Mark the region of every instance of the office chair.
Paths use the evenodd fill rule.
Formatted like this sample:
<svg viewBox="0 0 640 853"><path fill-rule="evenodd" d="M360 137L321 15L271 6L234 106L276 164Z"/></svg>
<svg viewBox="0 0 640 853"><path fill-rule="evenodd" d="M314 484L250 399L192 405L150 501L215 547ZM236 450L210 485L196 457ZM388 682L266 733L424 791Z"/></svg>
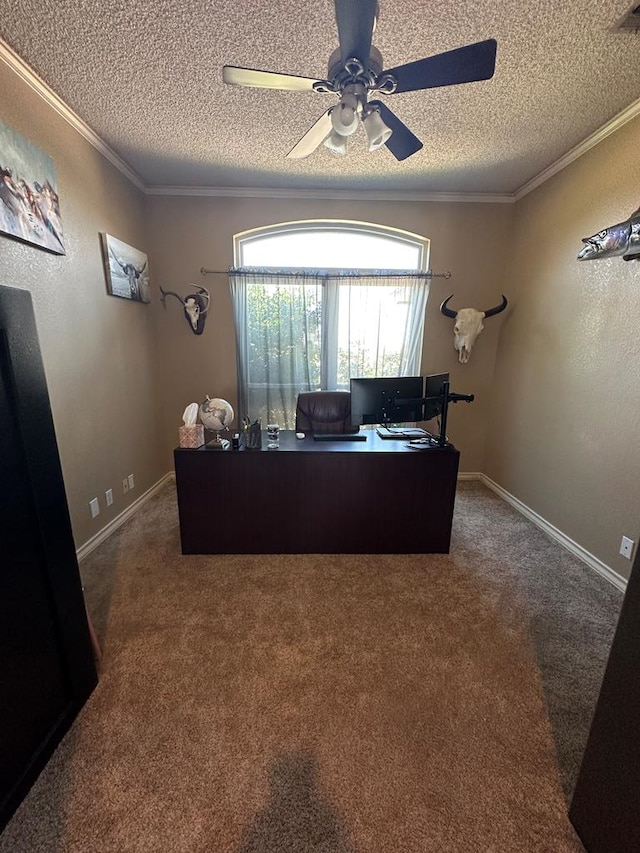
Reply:
<svg viewBox="0 0 640 853"><path fill-rule="evenodd" d="M313 391L311 392L299 392L297 400L295 427L296 431L317 434L336 434L355 433L359 432L359 425L351 425L351 396L349 391Z"/></svg>

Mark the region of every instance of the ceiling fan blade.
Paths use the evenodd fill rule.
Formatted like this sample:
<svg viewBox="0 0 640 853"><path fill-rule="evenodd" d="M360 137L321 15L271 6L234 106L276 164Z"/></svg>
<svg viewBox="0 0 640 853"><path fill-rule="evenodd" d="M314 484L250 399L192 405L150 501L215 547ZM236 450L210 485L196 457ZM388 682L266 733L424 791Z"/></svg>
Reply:
<svg viewBox="0 0 640 853"><path fill-rule="evenodd" d="M330 114L332 108L329 108L312 126L306 133L287 154L287 158L296 159L302 159L308 156L328 137L332 130L332 124Z"/></svg>
<svg viewBox="0 0 640 853"><path fill-rule="evenodd" d="M295 91L314 91L313 84L317 82L314 78L310 78L232 66L223 66L223 81L228 84L238 86Z"/></svg>
<svg viewBox="0 0 640 853"><path fill-rule="evenodd" d="M400 161L404 160L422 148L423 144L395 114L381 101L370 101L369 105L379 109L383 121L392 131L392 136L384 143L389 151Z"/></svg>
<svg viewBox="0 0 640 853"><path fill-rule="evenodd" d="M383 74L389 74L396 78L398 84L394 94L424 89L489 79L494 75L497 44L495 39L490 39L386 70Z"/></svg>
<svg viewBox="0 0 640 853"><path fill-rule="evenodd" d="M370 55L372 35L376 16L377 0L335 0L335 11L342 62L354 57L360 60L366 68Z"/></svg>

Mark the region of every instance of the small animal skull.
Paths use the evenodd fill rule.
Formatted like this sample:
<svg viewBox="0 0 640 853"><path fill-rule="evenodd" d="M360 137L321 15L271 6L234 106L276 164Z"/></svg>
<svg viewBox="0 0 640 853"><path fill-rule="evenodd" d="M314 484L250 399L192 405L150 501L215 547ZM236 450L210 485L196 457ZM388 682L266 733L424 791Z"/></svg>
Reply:
<svg viewBox="0 0 640 853"><path fill-rule="evenodd" d="M448 308L448 302L453 297L453 293L441 303L440 310L443 315L455 319L454 328L454 346L458 354L460 364L468 363L472 349L478 336L483 329L483 319L502 312L507 306L507 298L503 295L501 304L486 311L479 311L473 308L466 308L455 311Z"/></svg>
<svg viewBox="0 0 640 853"><path fill-rule="evenodd" d="M201 312L200 304L203 300L196 301L195 296L188 296L184 301L184 310L190 322L194 332L197 332L198 322Z"/></svg>
<svg viewBox="0 0 640 853"><path fill-rule="evenodd" d="M185 316L193 332L198 335L202 334L206 317L210 302L210 296L208 291L204 288L199 288L197 293L189 294L184 300L176 292L164 291L161 287L160 290L163 303L166 295L173 295L182 303L184 310Z"/></svg>

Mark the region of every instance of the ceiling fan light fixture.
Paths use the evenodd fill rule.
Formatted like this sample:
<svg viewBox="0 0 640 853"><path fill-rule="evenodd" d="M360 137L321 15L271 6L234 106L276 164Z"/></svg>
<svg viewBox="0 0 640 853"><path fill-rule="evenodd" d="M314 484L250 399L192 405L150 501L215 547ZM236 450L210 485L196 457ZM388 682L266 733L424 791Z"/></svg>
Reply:
<svg viewBox="0 0 640 853"><path fill-rule="evenodd" d="M343 156L347 154L347 137L338 133L334 130L333 130L325 140L324 144L334 155Z"/></svg>
<svg viewBox="0 0 640 853"><path fill-rule="evenodd" d="M348 93L344 93L340 101L331 111L331 119L333 130L336 134L346 137L355 133L358 127L359 121L359 103L357 99L354 95Z"/></svg>
<svg viewBox="0 0 640 853"><path fill-rule="evenodd" d="M488 80L494 76L496 65L497 40L491 38L386 69L380 51L371 44L379 12L378 0L334 0L339 47L329 56L327 80L242 67L223 66L223 81L230 85L286 91L307 91L338 96L338 103L328 109L286 155L290 159L304 159L323 143L336 154L347 154L347 139L355 133L361 120L364 124L370 153L384 145L399 162L413 155L423 147L422 142L382 101L374 100L380 95L393 95ZM632 16L637 17L640 5L632 9Z"/></svg>
<svg viewBox="0 0 640 853"><path fill-rule="evenodd" d="M368 151L372 152L383 146L392 135L392 131L383 120L378 109L373 108L363 117L363 124L368 142Z"/></svg>

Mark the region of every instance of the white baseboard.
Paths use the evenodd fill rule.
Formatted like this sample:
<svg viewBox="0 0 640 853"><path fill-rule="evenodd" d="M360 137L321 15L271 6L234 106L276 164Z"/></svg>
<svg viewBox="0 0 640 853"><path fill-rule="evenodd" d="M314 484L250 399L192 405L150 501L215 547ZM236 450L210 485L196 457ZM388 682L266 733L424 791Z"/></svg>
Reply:
<svg viewBox="0 0 640 853"><path fill-rule="evenodd" d="M479 472L459 472L456 478L460 481L479 480L483 480L483 475Z"/></svg>
<svg viewBox="0 0 640 853"><path fill-rule="evenodd" d="M482 473L463 473L458 475L458 480L479 480L500 497L580 560L622 592L626 591L627 581L611 568L547 521L521 501Z"/></svg>
<svg viewBox="0 0 640 853"><path fill-rule="evenodd" d="M123 524L149 500L170 480L175 477L174 471L170 471L145 492L134 501L124 510L96 534L76 550L78 562L82 561Z"/></svg>
<svg viewBox="0 0 640 853"><path fill-rule="evenodd" d="M622 592L626 591L627 581L611 568L547 521L521 501L481 472L459 472L457 479L461 481L480 481L548 535ZM83 560L159 491L170 480L175 479L175 473L170 471L78 549L76 553L79 563Z"/></svg>

